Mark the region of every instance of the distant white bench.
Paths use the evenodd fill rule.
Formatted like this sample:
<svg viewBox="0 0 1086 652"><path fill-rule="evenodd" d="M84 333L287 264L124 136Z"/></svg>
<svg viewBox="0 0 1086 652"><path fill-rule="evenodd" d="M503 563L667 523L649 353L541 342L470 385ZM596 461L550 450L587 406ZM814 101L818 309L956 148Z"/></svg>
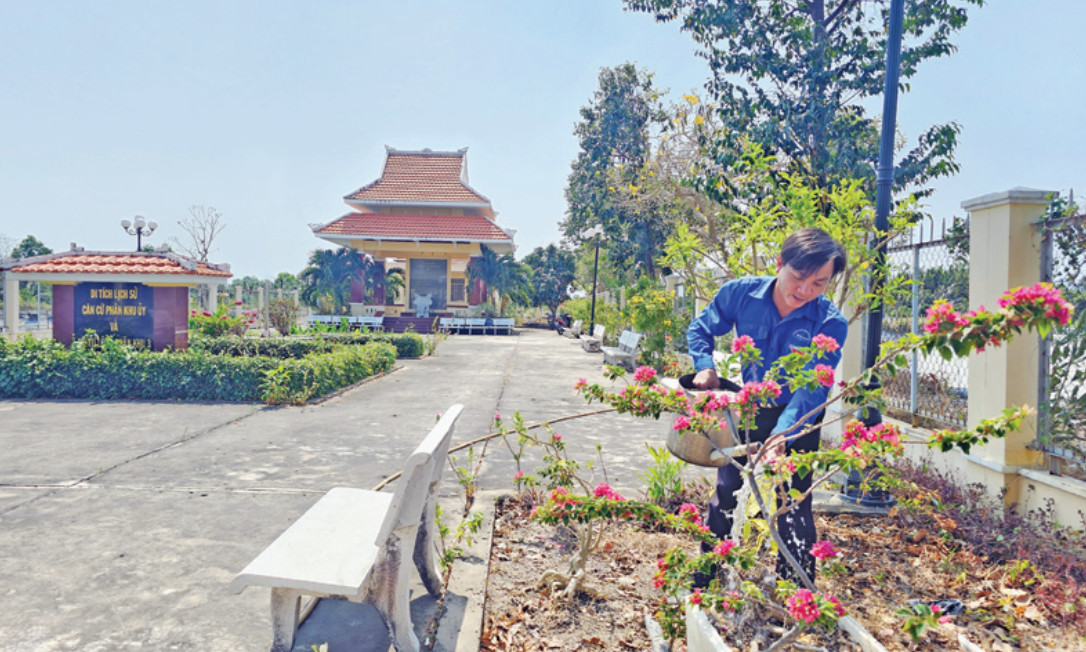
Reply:
<svg viewBox="0 0 1086 652"><path fill-rule="evenodd" d="M292 649L299 622L301 597L334 598L372 604L380 614L398 652L419 651L419 644L411 624L408 597L409 564L405 563L409 550L425 586L432 595L439 596L442 589L441 573L434 554L434 501L455 423L464 406L458 404L450 407L406 462L394 494L342 487L331 489L238 574L229 587L237 594L249 586L270 586L273 634L272 652L286 652Z"/></svg>
<svg viewBox="0 0 1086 652"><path fill-rule="evenodd" d="M569 328L564 331L563 335L574 339L578 339L582 333L583 325L583 320L577 319L571 324Z"/></svg>
<svg viewBox="0 0 1086 652"><path fill-rule="evenodd" d="M353 316L349 318L349 323L351 327L365 328L372 331L382 331L384 316Z"/></svg>
<svg viewBox="0 0 1086 652"><path fill-rule="evenodd" d="M622 333L617 347L602 347L605 364L619 365L632 370L636 363L636 354L638 345L642 335L636 332L627 330Z"/></svg>
<svg viewBox="0 0 1086 652"><path fill-rule="evenodd" d="M603 340L606 330L604 326L598 323L594 327L591 335L581 335L580 338L582 344L582 348L587 352L600 352Z"/></svg>
<svg viewBox="0 0 1086 652"><path fill-rule="evenodd" d="M514 318L494 318L493 321L494 334L511 334L515 323Z"/></svg>

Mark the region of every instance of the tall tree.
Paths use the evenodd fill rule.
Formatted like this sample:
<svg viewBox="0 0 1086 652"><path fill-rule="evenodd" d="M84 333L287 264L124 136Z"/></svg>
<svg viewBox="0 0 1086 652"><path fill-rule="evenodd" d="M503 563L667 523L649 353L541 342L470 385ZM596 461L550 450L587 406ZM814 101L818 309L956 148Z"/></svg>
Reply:
<svg viewBox="0 0 1086 652"><path fill-rule="evenodd" d="M11 257L16 259L26 258L53 253L53 250L48 247L32 235L27 235L21 242L12 249L11 253Z"/></svg>
<svg viewBox="0 0 1086 652"><path fill-rule="evenodd" d="M575 243L581 243L583 232L597 224L602 226L610 244L607 251L616 268L632 273L655 273L655 258L669 231L668 227L650 207L637 202L619 202L615 200L617 188L624 188L634 183L650 152L650 130L665 117L650 75L629 62L612 68L602 68L599 77L599 87L589 104L580 110L581 119L574 129L580 143L580 151L572 166L566 191L568 214L562 225L565 236Z"/></svg>
<svg viewBox="0 0 1086 652"><path fill-rule="evenodd" d="M357 278L367 267L366 256L355 250L347 247L334 250L316 250L311 253L308 266L300 273L299 278L302 285L300 296L304 303L322 310L330 310L335 314L345 314L348 310L350 302L350 288L352 279Z"/></svg>
<svg viewBox="0 0 1086 652"><path fill-rule="evenodd" d="M171 239L186 256L201 262L208 262L208 258L213 249L214 242L227 225L219 211L212 207L197 205L189 206L189 217L178 221L179 225L188 236L188 241L184 242L175 237Z"/></svg>
<svg viewBox="0 0 1086 652"><path fill-rule="evenodd" d="M882 93L885 77L887 0L624 0L629 9L652 13L658 21L681 20L681 30L689 33L709 63L711 74L707 88L717 104L723 128L713 158L720 161L740 154L735 140L743 135L764 145L769 152L827 189L843 179L861 178L872 197L878 146L878 125L865 114L861 101ZM923 61L955 52L951 37L966 25L968 5L981 5L984 0L926 0L907 3L900 76L905 89ZM922 186L934 179L958 171L953 155L960 129L955 122L933 126L919 136L916 145L902 156L895 172L895 188L910 188L920 196L931 192Z"/></svg>
<svg viewBox="0 0 1086 652"><path fill-rule="evenodd" d="M557 313L558 306L569 298L569 288L575 276L575 256L573 252L563 250L552 244L545 247L538 247L524 258L523 262L531 271L531 284L533 288L532 302L536 305L543 305L549 308L553 315Z"/></svg>

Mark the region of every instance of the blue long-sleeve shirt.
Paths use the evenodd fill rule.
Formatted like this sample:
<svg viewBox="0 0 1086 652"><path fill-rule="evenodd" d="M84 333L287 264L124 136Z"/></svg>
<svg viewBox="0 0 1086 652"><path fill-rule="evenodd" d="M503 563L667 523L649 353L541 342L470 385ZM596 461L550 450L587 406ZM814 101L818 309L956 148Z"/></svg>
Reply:
<svg viewBox="0 0 1086 652"><path fill-rule="evenodd" d="M746 335L751 336L762 357L761 364L745 364L742 369L743 382L763 381L765 372L775 361L797 347L809 346L815 335L822 334L832 337L843 346L847 333L847 320L826 296L821 295L782 318L773 300L772 293L776 277L746 277L725 283L711 302L691 323L687 332L688 350L693 359L696 371L714 367L713 354L715 337L726 334L734 328L737 336ZM827 400L829 387L820 386L814 390L801 388L793 393L787 385L787 378L779 378L782 391L775 404L786 406L771 433L782 432L792 427L806 414ZM820 356L807 366L813 369L816 364L824 364L836 369L842 355L840 350ZM809 425L814 419L813 414L805 423Z"/></svg>

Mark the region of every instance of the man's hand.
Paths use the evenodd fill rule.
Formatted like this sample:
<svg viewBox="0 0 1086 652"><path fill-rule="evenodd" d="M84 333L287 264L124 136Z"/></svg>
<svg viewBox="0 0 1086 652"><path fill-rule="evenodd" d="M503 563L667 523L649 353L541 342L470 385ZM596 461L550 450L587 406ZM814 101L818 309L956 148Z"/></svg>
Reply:
<svg viewBox="0 0 1086 652"><path fill-rule="evenodd" d="M692 381L695 387L703 389L717 389L719 386L719 379L715 368L707 368L697 372Z"/></svg>

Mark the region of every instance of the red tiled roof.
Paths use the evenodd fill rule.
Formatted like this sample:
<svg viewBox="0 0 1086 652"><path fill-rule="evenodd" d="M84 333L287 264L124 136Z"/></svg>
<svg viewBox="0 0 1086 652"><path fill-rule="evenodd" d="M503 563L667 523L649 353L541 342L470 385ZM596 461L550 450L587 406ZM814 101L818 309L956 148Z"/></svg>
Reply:
<svg viewBox="0 0 1086 652"><path fill-rule="evenodd" d="M455 152L405 152L390 149L387 154L384 168L381 178L345 197L345 201L360 201L417 203L460 203L489 204L489 200L463 182L466 149Z"/></svg>
<svg viewBox="0 0 1086 652"><path fill-rule="evenodd" d="M18 273L79 274L139 274L162 275L185 275L219 277L232 277L230 272L215 268L203 263L193 263L194 269L188 269L189 261L176 255L151 253L135 253L65 252L65 253L36 257L23 265L16 261L7 268Z"/></svg>
<svg viewBox="0 0 1086 652"><path fill-rule="evenodd" d="M512 238L484 216L460 216L362 213L352 211L316 231L316 235L341 235L372 239L407 240L421 239L430 240L485 241L506 240L511 242Z"/></svg>

